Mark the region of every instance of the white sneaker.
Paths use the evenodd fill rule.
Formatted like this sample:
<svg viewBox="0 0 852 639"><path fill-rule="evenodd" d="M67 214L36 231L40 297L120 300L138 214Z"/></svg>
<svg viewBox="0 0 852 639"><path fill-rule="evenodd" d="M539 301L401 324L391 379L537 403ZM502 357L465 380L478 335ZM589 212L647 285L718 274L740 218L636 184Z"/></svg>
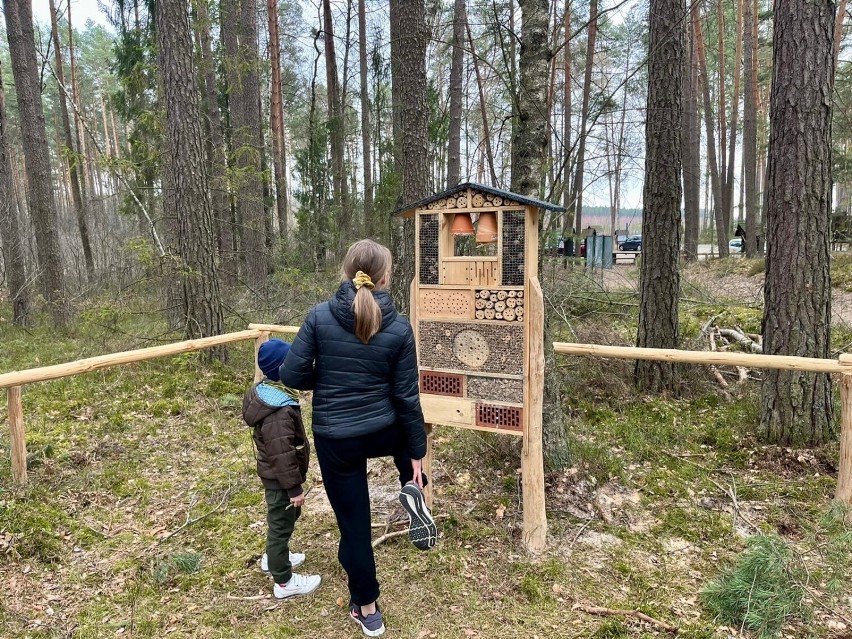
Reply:
<svg viewBox="0 0 852 639"><path fill-rule="evenodd" d="M321 582L321 577L318 575L304 575L293 573L291 579L285 584L275 584L273 591L274 597L278 599L284 599L297 596L308 595L318 588Z"/></svg>
<svg viewBox="0 0 852 639"><path fill-rule="evenodd" d="M304 553L297 553L289 552L289 559L292 568L298 567L304 563L306 556ZM268 557L267 553L264 553L260 561L260 567L261 571L268 574L269 572L268 561Z"/></svg>

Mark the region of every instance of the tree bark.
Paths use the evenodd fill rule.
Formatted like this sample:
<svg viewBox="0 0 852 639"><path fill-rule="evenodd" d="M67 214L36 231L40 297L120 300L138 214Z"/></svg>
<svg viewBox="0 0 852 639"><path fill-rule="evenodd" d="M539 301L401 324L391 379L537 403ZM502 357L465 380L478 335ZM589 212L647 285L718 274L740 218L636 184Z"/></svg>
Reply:
<svg viewBox="0 0 852 639"><path fill-rule="evenodd" d="M686 260L691 261L697 260L699 229L700 231L700 181L701 177L700 158L700 137L697 92L698 86L698 78L697 57L694 33L688 20L685 26L686 46L686 67L684 73L684 103L682 145L683 159L684 219L684 255Z"/></svg>
<svg viewBox="0 0 852 639"><path fill-rule="evenodd" d="M339 248L342 249L349 230L351 218L349 214L348 191L345 167L345 133L343 107L337 71L336 51L330 0L323 0L323 35L326 69L326 82L328 101L328 124L331 153L331 170L334 201L339 206L340 214L337 227L339 234Z"/></svg>
<svg viewBox="0 0 852 639"><path fill-rule="evenodd" d="M839 0L836 16L835 23L833 50L833 67L836 73L843 36L843 26L846 14L847 0Z"/></svg>
<svg viewBox="0 0 852 639"><path fill-rule="evenodd" d="M39 73L34 36L31 0L7 0L3 3L7 35L18 103L28 189L28 208L36 239L37 253L43 293L48 303L54 323L60 327L66 325L70 314L64 286L63 265L58 236L58 223L54 197L48 144L40 88Z"/></svg>
<svg viewBox="0 0 852 639"><path fill-rule="evenodd" d="M730 231L732 227L731 222L734 194L734 170L739 110L739 100L743 42L743 0L738 0L738 9L737 18L733 91L731 103L731 113L728 144L728 159L725 165L725 173L723 194L724 204L724 210L726 214L726 228ZM723 134L722 138L723 142L725 138Z"/></svg>
<svg viewBox="0 0 852 639"><path fill-rule="evenodd" d="M265 242L266 229L263 202L263 187L261 174L260 109L260 98L256 0L222 0L222 31L226 57L231 134L234 173L236 182L235 197L240 235L240 248L245 269L245 282L260 296L265 296L268 259Z"/></svg>
<svg viewBox="0 0 852 639"><path fill-rule="evenodd" d="M276 210L279 226L279 235L286 245L289 221L289 205L287 191L286 157L281 69L281 59L278 18L278 0L267 0L267 6L269 37L269 52L272 78L271 87L271 102L270 113L273 149L273 161L276 198Z"/></svg>
<svg viewBox="0 0 852 639"><path fill-rule="evenodd" d="M18 325L25 326L29 324L31 303L30 292L27 282L26 264L19 226L17 201L14 192L12 160L9 150L9 142L4 89L2 77L2 63L0 63L0 241L6 273L6 278L12 303L12 322Z"/></svg>
<svg viewBox="0 0 852 639"><path fill-rule="evenodd" d="M206 114L208 129L207 161L209 169L212 207L220 261L227 281L235 271L234 231L227 185L227 150L223 132L222 121L218 105L218 93L216 72L210 33L212 26L208 8L208 0L199 0L196 5L198 15L202 73L204 80L204 110ZM115 128L113 123L113 131L115 136ZM116 135L116 149L118 144Z"/></svg>
<svg viewBox="0 0 852 639"><path fill-rule="evenodd" d="M582 203L584 184L585 154L591 92L591 82L597 33L598 5L598 0L590 0L590 16L588 26L587 46L585 63L583 97L575 174L572 192L571 204L574 209L574 227L575 233L580 233L582 225Z"/></svg>
<svg viewBox="0 0 852 639"><path fill-rule="evenodd" d="M684 0L651 0L649 10L649 31L648 90L646 120L645 181L643 192L643 256L640 269L640 303L637 342L639 347L677 348L679 341L678 305L679 295L679 270L678 261L681 191L681 136L685 58L683 22L686 16ZM657 393L675 390L677 378L675 365L669 362L637 361L635 369L635 380L640 389Z"/></svg>
<svg viewBox="0 0 852 639"><path fill-rule="evenodd" d="M767 242L765 301L762 335L765 353L824 358L830 357L831 296L829 263L832 178L831 113L834 81L833 46L835 15L833 0L774 0L773 78L771 91L768 175ZM768 441L786 446L817 446L827 442L835 431L832 386L829 374L767 370L762 391L761 435Z"/></svg>
<svg viewBox="0 0 852 639"><path fill-rule="evenodd" d="M572 148L572 133L571 129L572 123L572 86L571 25L571 0L566 0L564 19L564 39L563 43L564 53L563 111L563 172L563 204L566 210L563 220L562 231L562 238L566 238L571 233L574 219L571 210L571 204L572 192L570 183L571 171L570 157ZM565 257L565 266L567 267L568 254L566 250Z"/></svg>
<svg viewBox="0 0 852 639"><path fill-rule="evenodd" d="M708 163L710 171L716 224L718 249L720 257L725 257L729 256L728 235L722 198L722 191L716 153L716 142L714 122L709 86L709 82L703 36L698 13L698 5L694 4L692 8L692 19L698 56L700 81L703 97Z"/></svg>
<svg viewBox="0 0 852 639"><path fill-rule="evenodd" d="M370 108L368 80L367 33L365 0L358 0L359 38L359 65L360 87L361 120L364 203L364 216L366 235L373 238L379 230L373 219L373 180L372 169Z"/></svg>
<svg viewBox="0 0 852 639"><path fill-rule="evenodd" d="M484 146L492 184L497 185L498 181L495 169L493 152L491 142L491 136L489 120L485 95L485 89L479 65L479 57L474 42L469 23L465 20L465 28L470 49L477 85L482 123Z"/></svg>
<svg viewBox="0 0 852 639"><path fill-rule="evenodd" d="M744 87L743 146L744 193L745 203L745 240L746 256L750 258L756 257L758 253L756 217L757 219L757 130L756 75L754 71L754 56L753 27L757 17L753 11L752 0L745 0L744 5L743 45L744 51L743 78Z"/></svg>
<svg viewBox="0 0 852 639"><path fill-rule="evenodd" d="M157 31L159 50L159 64L163 77L167 131L166 136L167 170L171 173L166 181L172 188L169 201L177 221L180 283L185 338L191 339L224 333L224 321L215 261L215 231L200 116L188 5L184 0L157 0ZM223 347L213 353L223 360L227 351Z"/></svg>
<svg viewBox="0 0 852 639"><path fill-rule="evenodd" d="M425 55L426 49L425 7L423 0L390 0L391 56L393 89L392 94L394 118L399 124L394 129L395 147L401 180L401 200L407 203L416 201L428 195L428 111L426 94L427 84ZM410 220L406 220L397 230L394 243L395 253L393 284L394 299L397 306L407 312L409 305L409 286L414 273L414 230Z"/></svg>
<svg viewBox="0 0 852 639"><path fill-rule="evenodd" d="M447 179L447 188L451 188L459 183L461 170L460 146L461 138L463 87L462 81L464 58L465 22L466 24L465 0L454 0L452 56L449 85L449 133Z"/></svg>
<svg viewBox="0 0 852 639"><path fill-rule="evenodd" d="M59 32L55 0L49 0L49 9L51 20L51 29L54 52L55 71L59 84L59 96L60 110L64 140L64 149L63 154L67 162L70 181L70 190L72 205L74 209L83 252L87 276L91 280L94 275L94 263L88 227L81 189L79 165L79 154L75 148L73 141L68 108L68 98L64 74L64 63Z"/></svg>

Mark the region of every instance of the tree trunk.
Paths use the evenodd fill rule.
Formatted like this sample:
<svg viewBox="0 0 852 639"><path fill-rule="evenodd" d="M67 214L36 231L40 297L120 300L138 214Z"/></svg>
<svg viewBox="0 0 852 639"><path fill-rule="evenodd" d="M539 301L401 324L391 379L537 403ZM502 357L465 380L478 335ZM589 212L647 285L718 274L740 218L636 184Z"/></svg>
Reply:
<svg viewBox="0 0 852 639"><path fill-rule="evenodd" d="M491 136L489 120L485 95L485 89L479 65L479 57L474 42L469 23L465 20L465 29L467 33L478 91L480 111L482 123L484 145L491 179L494 186L498 185L498 180L495 169L493 152L491 144Z"/></svg>
<svg viewBox="0 0 852 639"><path fill-rule="evenodd" d="M726 147L727 132L726 111L726 92L725 88L726 74L725 69L726 65L724 41L725 37L725 21L722 0L717 0L717 48L718 84L717 96L718 100L719 140L718 156L719 160L721 205L726 226L726 229L730 229L730 217L729 202L727 196L727 184L726 180L727 174Z"/></svg>
<svg viewBox="0 0 852 639"><path fill-rule="evenodd" d="M269 53L272 73L270 114L273 148L273 160L276 197L276 210L279 226L279 234L286 247L289 221L289 210L286 168L283 101L281 71L281 60L278 19L278 0L267 0L268 25L269 33Z"/></svg>
<svg viewBox="0 0 852 639"><path fill-rule="evenodd" d="M715 213L718 246L720 258L729 256L728 235L722 199L722 191L716 153L716 142L714 120L711 101L703 36L698 14L698 4L692 6L692 19L699 65L700 82L703 96L708 162L711 178L713 198L713 205Z"/></svg>
<svg viewBox="0 0 852 639"><path fill-rule="evenodd" d="M337 226L339 234L338 246L341 250L349 231L350 220L348 198L348 188L345 169L345 136L343 108L338 77L333 25L330 0L323 0L323 34L326 68L326 83L328 99L328 124L331 153L331 166L333 197L340 210L340 215Z"/></svg>
<svg viewBox="0 0 852 639"><path fill-rule="evenodd" d="M745 203L745 229L746 235L744 239L747 257L752 258L758 255L757 232L757 181L757 134L756 77L754 70L753 24L757 17L753 12L752 0L745 0L744 7L743 45L744 49L743 79L744 87L743 146L743 160Z"/></svg>
<svg viewBox="0 0 852 639"><path fill-rule="evenodd" d="M843 36L843 26L845 19L847 0L839 0L836 16L835 23L833 50L833 67L836 71L841 47Z"/></svg>
<svg viewBox="0 0 852 639"><path fill-rule="evenodd" d="M454 4L453 27L453 43L449 87L449 143L448 147L447 188L451 188L459 184L461 169L460 149L462 116L464 48L466 15L465 8L465 0L455 0Z"/></svg>
<svg viewBox="0 0 852 639"><path fill-rule="evenodd" d="M166 118L166 152L169 160L164 164L170 175L167 181L172 189L169 200L177 221L180 283L185 338L192 339L224 333L224 321L215 261L215 231L200 116L188 6L183 0L157 0L157 31L159 50L159 64L163 77ZM227 352L222 347L213 353L223 360Z"/></svg>
<svg viewBox="0 0 852 639"><path fill-rule="evenodd" d="M570 159L572 147L571 139L572 135L572 89L571 22L571 0L566 0L564 19L564 38L563 42L564 54L563 110L563 140L562 145L564 150L562 178L563 184L563 204L566 210L563 217L562 238L566 238L571 233L574 221L571 212L571 204L572 192L570 183L571 169ZM565 251L565 264L567 268L568 255Z"/></svg>
<svg viewBox="0 0 852 639"><path fill-rule="evenodd" d="M204 83L204 111L207 117L209 136L209 143L207 149L207 161L209 168L212 208L217 237L217 242L222 269L226 283L235 272L234 233L226 174L227 166L227 151L218 104L218 93L216 72L210 33L212 26L208 9L208 0L200 0L196 5L198 14L201 61Z"/></svg>
<svg viewBox="0 0 852 639"><path fill-rule="evenodd" d="M57 14L54 0L49 0L49 8L51 20L51 27L55 64L55 71L59 86L59 96L60 110L64 140L64 155L68 165L72 205L74 209L84 257L87 277L91 279L94 275L94 264L88 226L81 191L79 169L79 155L76 151L72 139L72 133L67 103L68 99L64 74L64 64L58 26Z"/></svg>
<svg viewBox="0 0 852 639"><path fill-rule="evenodd" d="M258 61L257 15L256 0L222 0L222 30L228 76L228 90L233 161L236 184L235 195L238 225L241 230L240 245L245 272L245 281L257 295L265 296L268 259L265 243L265 219L263 205L263 188L261 172L260 113L260 94Z"/></svg>
<svg viewBox="0 0 852 639"><path fill-rule="evenodd" d="M643 193L643 256L640 269L640 303L637 342L638 347L677 348L679 341L678 304L679 296L679 273L678 260L681 194L681 135L683 100L683 75L685 67L684 33L682 26L686 13L684 0L651 0L649 10L649 34L648 85L646 128L645 177ZM636 361L635 380L640 389L657 393L675 390L677 378L675 365L669 362Z"/></svg>
<svg viewBox="0 0 852 639"><path fill-rule="evenodd" d="M375 237L379 229L373 219L373 184L371 150L371 130L368 82L367 33L365 0L358 0L359 38L359 61L361 120L364 203L364 218L367 237Z"/></svg>
<svg viewBox="0 0 852 639"><path fill-rule="evenodd" d="M700 155L700 137L697 94L698 78L697 57L694 33L688 20L685 26L686 44L686 67L684 73L684 103L682 145L683 155L683 178L684 200L684 240L683 244L685 259L689 261L697 261L699 231L700 227L700 182L701 178Z"/></svg>
<svg viewBox="0 0 852 639"><path fill-rule="evenodd" d="M390 9L392 80L394 88L392 92L394 117L399 126L394 129L396 150L402 179L401 198L406 203L414 202L428 195L428 143L427 130L428 122L426 62L425 58L426 46L425 9L423 0L391 0ZM414 230L410 220L406 220L397 230L394 245L395 250L394 273L392 280L394 297L397 307L407 312L409 305L409 288L414 272Z"/></svg>
<svg viewBox="0 0 852 639"><path fill-rule="evenodd" d="M724 210L726 214L726 228L730 231L732 227L731 222L734 194L734 170L739 108L739 99L743 41L743 0L738 0L737 29L735 52L733 92L731 106L730 133L728 143L728 160L725 166L725 177L723 193L724 205Z"/></svg>
<svg viewBox="0 0 852 639"><path fill-rule="evenodd" d="M2 64L0 64L0 244L12 306L12 322L25 327L30 321L30 290L27 284L26 264L19 226L17 201L15 197L12 170L12 161L9 150L9 143L5 101L5 94L2 77Z"/></svg>
<svg viewBox="0 0 852 639"><path fill-rule="evenodd" d="M69 52L69 59L71 75L71 83L72 99L74 106L74 116L76 143L76 149L79 155L80 166L85 168L87 155L86 150L84 128L82 120L82 107L80 99L80 93L74 37L71 19L71 5L69 0L67 8L67 13ZM87 185L83 177L85 170L78 172L79 183L82 201L86 201Z"/></svg>
<svg viewBox="0 0 852 639"><path fill-rule="evenodd" d="M765 304L762 333L765 354L825 358L830 356L831 296L829 262L832 179L831 110L833 98L834 69L833 64L834 0L774 0L773 78L771 92L768 176L767 241ZM829 374L767 370L762 391L761 435L768 441L785 446L818 446L828 441L834 432L832 383Z"/></svg>
<svg viewBox="0 0 852 639"><path fill-rule="evenodd" d="M31 0L7 0L3 3L6 22L6 28L20 117L20 126L26 169L28 189L28 208L36 239L37 253L43 293L48 303L54 323L60 327L64 326L69 318L69 308L64 286L63 265L58 236L58 223L53 191L49 151L40 88L39 73L34 36Z"/></svg>
<svg viewBox="0 0 852 639"><path fill-rule="evenodd" d="M591 83L597 31L598 9L598 0L590 0L590 16L588 26L587 46L585 64L583 96L576 165L571 202L574 209L574 227L575 233L580 233L582 225L582 203L584 183L585 154L591 92Z"/></svg>

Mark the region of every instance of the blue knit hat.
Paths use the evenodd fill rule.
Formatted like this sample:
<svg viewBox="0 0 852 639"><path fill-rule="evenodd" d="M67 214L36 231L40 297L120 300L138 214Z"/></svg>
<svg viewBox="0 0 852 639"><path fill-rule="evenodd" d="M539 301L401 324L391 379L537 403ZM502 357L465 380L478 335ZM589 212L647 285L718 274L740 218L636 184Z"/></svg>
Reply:
<svg viewBox="0 0 852 639"><path fill-rule="evenodd" d="M258 365L261 370L268 379L274 381L280 381L279 368L283 363L290 349L290 344L280 339L271 339L261 345L258 352Z"/></svg>

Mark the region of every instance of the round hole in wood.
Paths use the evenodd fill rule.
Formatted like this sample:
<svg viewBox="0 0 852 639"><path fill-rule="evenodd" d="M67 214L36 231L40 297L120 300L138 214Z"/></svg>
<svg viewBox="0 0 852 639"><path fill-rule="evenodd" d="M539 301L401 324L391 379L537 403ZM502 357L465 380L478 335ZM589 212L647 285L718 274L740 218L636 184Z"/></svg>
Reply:
<svg viewBox="0 0 852 639"><path fill-rule="evenodd" d="M458 333L455 337L453 343L453 353L463 363L472 368L478 368L483 366L488 358L490 351L487 341L478 331L467 329Z"/></svg>

